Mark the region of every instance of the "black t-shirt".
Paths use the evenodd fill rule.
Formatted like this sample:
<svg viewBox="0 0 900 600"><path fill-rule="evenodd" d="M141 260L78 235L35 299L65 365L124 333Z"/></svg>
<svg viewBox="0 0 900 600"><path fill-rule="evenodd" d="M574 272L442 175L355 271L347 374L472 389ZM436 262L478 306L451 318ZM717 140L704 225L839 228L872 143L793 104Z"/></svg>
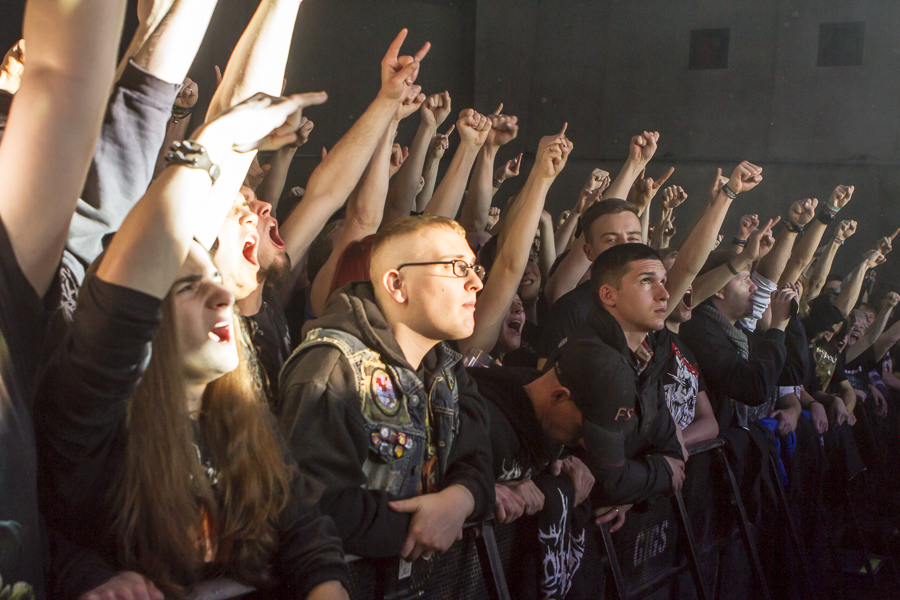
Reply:
<svg viewBox="0 0 900 600"><path fill-rule="evenodd" d="M871 371L878 371L879 363L876 359L873 345L870 346L851 362L846 364L844 368L847 380L849 380L854 389L864 391L868 389L868 376ZM844 355L847 355L845 350Z"/></svg>
<svg viewBox="0 0 900 600"><path fill-rule="evenodd" d="M538 356L544 358L550 357L568 337L577 332L582 326L590 309L593 304L590 291L590 281L586 281L561 297L552 305L546 317L541 323L541 330L537 350Z"/></svg>
<svg viewBox="0 0 900 600"><path fill-rule="evenodd" d="M0 139L2 139L5 130L12 101L14 96L5 90L0 90Z"/></svg>
<svg viewBox="0 0 900 600"><path fill-rule="evenodd" d="M486 401L490 421L489 433L491 444L494 476L497 482L520 480L533 477L543 470L549 462L557 457L561 447L547 440L535 415L533 404L524 388L542 375L537 369L501 367L474 367L467 370L477 385L479 392Z"/></svg>
<svg viewBox="0 0 900 600"><path fill-rule="evenodd" d="M701 374L696 360L693 354L674 332L669 332L670 355L663 378L663 387L666 403L674 421L683 429L692 423L695 417L696 402L699 392L706 392L706 384Z"/></svg>
<svg viewBox="0 0 900 600"><path fill-rule="evenodd" d="M3 587L20 583L38 599L45 598L42 544L43 537L38 510L37 454L33 421L33 407L34 387L49 316L42 300L30 284L18 265L4 225L0 222L0 574Z"/></svg>
<svg viewBox="0 0 900 600"><path fill-rule="evenodd" d="M828 392L834 389L836 385L847 379L844 370L844 353L840 352L833 344L827 343L821 345L811 344L809 348L809 373L806 385L809 392L824 391Z"/></svg>
<svg viewBox="0 0 900 600"><path fill-rule="evenodd" d="M263 294L263 301L258 314L245 318L248 333L259 363L256 367L259 371L270 406L275 406L278 395L278 379L281 369L291 352L291 336L286 315L277 292L267 286Z"/></svg>

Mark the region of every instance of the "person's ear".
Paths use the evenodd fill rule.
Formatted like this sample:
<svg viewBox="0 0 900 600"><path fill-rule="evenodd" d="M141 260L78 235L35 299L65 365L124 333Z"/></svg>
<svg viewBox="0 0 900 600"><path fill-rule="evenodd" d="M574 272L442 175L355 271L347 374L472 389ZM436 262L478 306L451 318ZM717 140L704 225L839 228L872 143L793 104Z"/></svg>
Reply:
<svg viewBox="0 0 900 600"><path fill-rule="evenodd" d="M609 308L615 308L617 301L617 294L618 290L609 284L604 284L600 287L599 294L599 298L604 307Z"/></svg>
<svg viewBox="0 0 900 600"><path fill-rule="evenodd" d="M725 292L724 287L717 292L713 295L713 298L718 298L716 299L724 300L725 298Z"/></svg>
<svg viewBox="0 0 900 600"><path fill-rule="evenodd" d="M562 404L570 400L571 394L569 390L563 386L559 386L552 391L551 396L551 406L557 406Z"/></svg>
<svg viewBox="0 0 900 600"><path fill-rule="evenodd" d="M397 269L391 269L382 275L382 284L390 297L399 304L405 304L407 300L407 296L403 284L403 276Z"/></svg>
<svg viewBox="0 0 900 600"><path fill-rule="evenodd" d="M588 260L592 263L596 258L591 244L586 241L583 246L583 250Z"/></svg>

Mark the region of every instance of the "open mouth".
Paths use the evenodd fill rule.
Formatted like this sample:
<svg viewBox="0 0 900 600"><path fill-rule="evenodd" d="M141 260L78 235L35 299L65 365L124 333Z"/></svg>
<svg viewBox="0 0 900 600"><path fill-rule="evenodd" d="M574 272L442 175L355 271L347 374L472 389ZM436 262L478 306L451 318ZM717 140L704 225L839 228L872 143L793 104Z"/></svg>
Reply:
<svg viewBox="0 0 900 600"><path fill-rule="evenodd" d="M690 310L692 309L692 288L688 288L683 297L682 301L687 309Z"/></svg>
<svg viewBox="0 0 900 600"><path fill-rule="evenodd" d="M218 323L209 331L208 336L212 341L217 342L227 343L231 341L232 338L231 321L222 321Z"/></svg>
<svg viewBox="0 0 900 600"><path fill-rule="evenodd" d="M259 266L257 258L257 248L259 239L256 233L249 235L245 241L242 251L244 258L255 267Z"/></svg>
<svg viewBox="0 0 900 600"><path fill-rule="evenodd" d="M521 335L524 324L524 321L517 320L513 320L509 322L508 327L510 330L519 335Z"/></svg>
<svg viewBox="0 0 900 600"><path fill-rule="evenodd" d="M283 241L280 237L278 233L278 227L277 222L273 218L271 226L268 231L270 239L275 246L280 249L284 249L285 245Z"/></svg>

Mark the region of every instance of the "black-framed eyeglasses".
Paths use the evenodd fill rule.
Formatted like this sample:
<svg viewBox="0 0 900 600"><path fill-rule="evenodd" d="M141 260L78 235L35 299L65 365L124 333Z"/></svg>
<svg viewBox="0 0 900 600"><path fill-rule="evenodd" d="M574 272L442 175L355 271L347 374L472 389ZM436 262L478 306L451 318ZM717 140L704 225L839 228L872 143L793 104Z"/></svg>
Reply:
<svg viewBox="0 0 900 600"><path fill-rule="evenodd" d="M480 265L471 265L461 259L454 259L452 260L427 262L409 263L404 263L397 267L398 270L409 266L447 265L446 264L452 265L452 271L454 276L462 278L467 277L470 269L473 270L477 277L482 281L486 274L485 269Z"/></svg>

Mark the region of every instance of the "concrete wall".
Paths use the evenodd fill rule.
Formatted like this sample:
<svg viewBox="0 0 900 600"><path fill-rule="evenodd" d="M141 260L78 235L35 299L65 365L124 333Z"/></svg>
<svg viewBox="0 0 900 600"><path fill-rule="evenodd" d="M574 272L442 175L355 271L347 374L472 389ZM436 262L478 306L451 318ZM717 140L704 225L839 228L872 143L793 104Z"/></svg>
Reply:
<svg viewBox="0 0 900 600"><path fill-rule="evenodd" d="M685 230L718 166L729 173L736 162L746 158L764 167L765 183L736 203L726 225L730 228L745 211L767 216L784 215L790 202L810 195L825 200L836 183L854 184L858 192L843 216L862 220L860 231L838 255L837 267L845 271L871 240L900 226L900 74L900 3L890 0L306 0L301 7L288 70L288 91L327 90L331 98L326 106L308 111L317 125L310 143L295 160L291 176L301 184L316 163L321 146L332 146L377 92L379 58L396 32L405 25L411 31L406 49L415 50L427 39L434 43L419 78L427 93L450 90L455 112L469 106L487 112L503 101L506 113L519 115L522 134L499 155L502 160L522 151L531 159L539 137L558 130L565 120L576 147L567 168L551 192L547 208L555 214L571 205L581 183L595 165L617 172L631 135L647 129L661 132L660 149L649 173L656 176L670 165L677 168L672 181L686 188L691 196L675 222ZM191 72L206 99L212 87L212 64L223 64L256 5L248 0L220 0L206 43ZM816 67L820 23L865 21L864 65L851 67ZM701 28L730 28L728 69L688 70L690 30ZM5 0L0 27L0 40L6 48L17 39L22 0ZM900 282L900 255L881 268L883 276ZM402 125L398 140L408 145L417 124L415 116ZM500 203L522 183L510 182L497 196Z"/></svg>

